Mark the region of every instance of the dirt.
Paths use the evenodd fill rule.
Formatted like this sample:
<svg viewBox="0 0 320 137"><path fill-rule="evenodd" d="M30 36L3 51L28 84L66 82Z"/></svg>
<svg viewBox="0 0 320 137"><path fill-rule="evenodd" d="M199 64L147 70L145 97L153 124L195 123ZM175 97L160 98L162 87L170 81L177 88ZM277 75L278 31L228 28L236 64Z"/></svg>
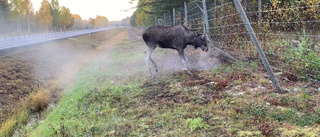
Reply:
<svg viewBox="0 0 320 137"><path fill-rule="evenodd" d="M24 98L33 92L37 92L38 89L45 88L51 90L54 100L57 101L60 93L73 82L74 77L77 73L86 63L93 56L98 56L101 49L100 49L99 45L103 45L106 38L105 36L116 34L116 31L110 30L111 34L109 34L99 35L83 36L50 42L12 49L1 51L0 52L0 124L17 110L16 105Z"/></svg>
<svg viewBox="0 0 320 137"><path fill-rule="evenodd" d="M15 110L10 106L14 106L19 100L38 88L38 84L40 84L36 77L37 76L33 73L34 67L31 62L23 58L21 58L14 56L3 56L5 57L0 57L0 110L2 115L0 115L0 123L4 120L6 115L4 114L9 114L13 112Z"/></svg>
<svg viewBox="0 0 320 137"><path fill-rule="evenodd" d="M165 104L178 103L186 104L186 103L207 104L217 99L221 99L225 97L224 91L217 90L213 90L214 86L212 83L213 79L203 77L198 74L203 73L199 71L194 71L190 74L185 72L181 71L172 74L168 74L164 76L161 76L161 80L157 77L151 79L142 85L142 89L147 92L146 97L145 95L145 100L151 100L151 104Z"/></svg>

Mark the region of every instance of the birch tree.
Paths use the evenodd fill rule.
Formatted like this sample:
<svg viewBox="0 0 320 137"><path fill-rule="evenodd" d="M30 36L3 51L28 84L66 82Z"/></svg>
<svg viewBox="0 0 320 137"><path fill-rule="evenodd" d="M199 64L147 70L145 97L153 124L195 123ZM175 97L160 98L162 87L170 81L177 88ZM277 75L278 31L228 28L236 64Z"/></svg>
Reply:
<svg viewBox="0 0 320 137"><path fill-rule="evenodd" d="M49 2L47 0L43 0L41 3L41 6L38 12L39 20L39 25L47 31L48 31L48 30L52 25L52 21L53 19L50 13L50 11Z"/></svg>
<svg viewBox="0 0 320 137"><path fill-rule="evenodd" d="M50 5L50 11L51 15L53 18L52 24L52 28L56 31L58 27L59 29L60 25L60 10L61 8L59 4L58 0L51 0Z"/></svg>
<svg viewBox="0 0 320 137"><path fill-rule="evenodd" d="M66 30L67 26L71 24L72 22L73 24L73 17L71 13L70 12L69 8L67 8L63 6L61 9L60 14L60 24L63 30Z"/></svg>
<svg viewBox="0 0 320 137"><path fill-rule="evenodd" d="M26 18L28 29L28 33L32 32L31 31L31 20L33 15L34 17L34 11L33 6L30 0L25 0L26 8Z"/></svg>
<svg viewBox="0 0 320 137"><path fill-rule="evenodd" d="M0 1L0 33L3 32L7 32L8 30L8 28L7 28L9 25L8 26L9 22L10 22L8 17L10 9L9 10L9 5L7 0L3 0L5 1Z"/></svg>
<svg viewBox="0 0 320 137"><path fill-rule="evenodd" d="M25 15L26 13L26 8L27 8L26 4L24 0L11 0L11 3L8 5L10 5L10 9L12 14L11 18L12 20L16 20L17 30L18 33L21 33L21 17Z"/></svg>

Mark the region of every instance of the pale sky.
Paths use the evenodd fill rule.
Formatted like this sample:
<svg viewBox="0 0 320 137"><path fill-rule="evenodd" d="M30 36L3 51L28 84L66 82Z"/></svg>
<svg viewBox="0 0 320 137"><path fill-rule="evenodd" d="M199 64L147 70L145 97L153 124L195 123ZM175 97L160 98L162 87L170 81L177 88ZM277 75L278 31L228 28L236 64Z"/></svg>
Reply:
<svg viewBox="0 0 320 137"><path fill-rule="evenodd" d="M129 3L130 0L58 0L60 7L64 6L70 9L71 14L78 14L80 15L82 19L89 19L89 17L94 18L97 16L95 15L103 16L107 17L109 21L118 21L124 18L129 17L133 14L134 10L130 10L126 12L123 10L126 10L136 6L138 2L135 2L132 4ZM39 10L42 0L31 0L32 3L35 10Z"/></svg>

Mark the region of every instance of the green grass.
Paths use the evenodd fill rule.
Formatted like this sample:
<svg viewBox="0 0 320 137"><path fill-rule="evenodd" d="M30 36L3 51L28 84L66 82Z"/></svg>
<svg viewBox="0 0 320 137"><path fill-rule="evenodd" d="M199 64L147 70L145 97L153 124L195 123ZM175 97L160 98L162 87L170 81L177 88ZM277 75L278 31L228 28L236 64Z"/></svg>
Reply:
<svg viewBox="0 0 320 137"><path fill-rule="evenodd" d="M317 104L319 93L311 94L303 90L297 92L280 95L272 93L272 85L268 82L259 82L263 77L257 69L257 64L242 63L215 68L210 71L196 71L189 75L183 72L178 72L166 74L152 78L147 78L147 72L145 66L140 65L144 63L143 56L144 46L142 42L132 41L126 39L107 54L109 60L106 62L105 57L98 59L79 73L74 84L70 87L54 109L49 112L45 120L31 130L27 135L36 136L280 136L284 135L295 136L314 135L319 132L319 109ZM267 90L250 91L252 89L248 84L254 83L260 86L265 86ZM101 72L101 62L105 62L103 68ZM214 81L213 85L207 84Z"/></svg>

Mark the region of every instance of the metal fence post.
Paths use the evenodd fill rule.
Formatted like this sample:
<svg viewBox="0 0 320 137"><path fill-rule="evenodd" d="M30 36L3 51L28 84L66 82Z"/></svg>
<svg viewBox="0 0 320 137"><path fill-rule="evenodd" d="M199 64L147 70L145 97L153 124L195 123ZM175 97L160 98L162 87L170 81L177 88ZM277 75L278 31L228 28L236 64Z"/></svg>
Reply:
<svg viewBox="0 0 320 137"><path fill-rule="evenodd" d="M173 8L173 25L175 25L175 8Z"/></svg>
<svg viewBox="0 0 320 137"><path fill-rule="evenodd" d="M165 12L163 18L164 26L166 26L166 18L165 14L166 14Z"/></svg>
<svg viewBox="0 0 320 137"><path fill-rule="evenodd" d="M213 22L214 25L213 34L217 34L216 33L217 19L217 12L216 7L213 12L214 21ZM214 0L214 7L218 6L217 5L217 0ZM212 39L216 39L216 35L214 35L214 38Z"/></svg>
<svg viewBox="0 0 320 137"><path fill-rule="evenodd" d="M224 10L224 6L222 6L221 9L222 9L221 13L222 19L222 26L225 26L225 17ZM222 27L222 40L224 41L225 27ZM222 3L225 3L225 0L222 0Z"/></svg>
<svg viewBox="0 0 320 137"><path fill-rule="evenodd" d="M157 17L155 17L155 26L157 26Z"/></svg>
<svg viewBox="0 0 320 137"><path fill-rule="evenodd" d="M262 13L262 0L258 0L258 20L259 32L261 32L261 27Z"/></svg>
<svg viewBox="0 0 320 137"><path fill-rule="evenodd" d="M206 0L202 0L203 8L203 14L204 28L204 33L210 38L211 38L210 36L209 27L210 29L209 24L208 17L206 4Z"/></svg>
<svg viewBox="0 0 320 137"><path fill-rule="evenodd" d="M264 66L268 73L271 81L272 81L275 88L278 93L285 93L285 91L281 89L281 87L279 85L277 80L274 75L271 67L268 60L267 59L261 47L259 42L251 25L241 4L239 1L240 0L233 0L238 11L250 36L252 41L256 48Z"/></svg>
<svg viewBox="0 0 320 137"><path fill-rule="evenodd" d="M187 8L187 4L188 3L184 2L184 9L185 15L184 22L184 26L188 26L188 19Z"/></svg>

